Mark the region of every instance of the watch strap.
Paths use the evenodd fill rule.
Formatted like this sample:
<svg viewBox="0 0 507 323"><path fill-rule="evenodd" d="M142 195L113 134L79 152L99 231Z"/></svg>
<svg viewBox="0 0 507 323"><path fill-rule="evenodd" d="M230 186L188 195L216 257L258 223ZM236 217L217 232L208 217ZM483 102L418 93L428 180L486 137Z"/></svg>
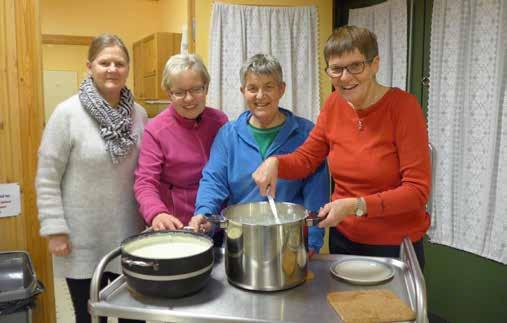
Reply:
<svg viewBox="0 0 507 323"><path fill-rule="evenodd" d="M357 197L359 198L356 198L356 206L355 213L356 217L360 217L364 216L365 212L364 211L365 207L364 206L364 201L361 197Z"/></svg>

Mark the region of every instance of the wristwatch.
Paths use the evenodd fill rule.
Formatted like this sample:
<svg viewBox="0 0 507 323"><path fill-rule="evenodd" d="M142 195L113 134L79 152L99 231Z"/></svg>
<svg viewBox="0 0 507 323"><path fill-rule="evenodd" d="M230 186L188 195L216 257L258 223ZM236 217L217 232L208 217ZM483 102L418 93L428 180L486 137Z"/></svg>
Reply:
<svg viewBox="0 0 507 323"><path fill-rule="evenodd" d="M362 217L364 214L364 200L361 198L359 196L356 200L356 206L355 213L356 217Z"/></svg>

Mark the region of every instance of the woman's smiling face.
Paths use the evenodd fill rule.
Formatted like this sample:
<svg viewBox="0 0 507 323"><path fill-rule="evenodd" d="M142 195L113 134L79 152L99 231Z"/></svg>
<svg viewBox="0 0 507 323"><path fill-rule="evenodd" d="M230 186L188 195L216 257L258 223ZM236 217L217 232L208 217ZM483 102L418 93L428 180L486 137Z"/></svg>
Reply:
<svg viewBox="0 0 507 323"><path fill-rule="evenodd" d="M279 102L285 91L285 83L281 82L273 75L258 74L250 72L248 72L245 79L245 86L240 88L246 100L246 103L248 107L257 123L263 125L263 127L271 126L279 113Z"/></svg>
<svg viewBox="0 0 507 323"><path fill-rule="evenodd" d="M96 87L100 94L107 99L109 97L119 95L121 90L125 85L129 72L129 63L127 57L122 49L116 45L103 48L93 61L87 63L88 70L94 81Z"/></svg>
<svg viewBox="0 0 507 323"><path fill-rule="evenodd" d="M195 119L204 111L206 102L207 88L203 79L202 78L200 73L192 69L188 69L172 77L172 82L171 89L167 92L172 99L173 105L177 113L182 116L189 119Z"/></svg>
<svg viewBox="0 0 507 323"><path fill-rule="evenodd" d="M344 69L341 75L336 77L331 77L331 81L334 88L340 93L343 98L349 102L355 107L363 107L370 93L375 85L375 76L378 71L379 64L379 60L378 56L367 62L367 58L356 49L352 52L346 53L340 56L334 56L330 57L328 64L331 67L345 67L357 63L364 63L364 70L360 73L356 74L352 74L346 69Z"/></svg>

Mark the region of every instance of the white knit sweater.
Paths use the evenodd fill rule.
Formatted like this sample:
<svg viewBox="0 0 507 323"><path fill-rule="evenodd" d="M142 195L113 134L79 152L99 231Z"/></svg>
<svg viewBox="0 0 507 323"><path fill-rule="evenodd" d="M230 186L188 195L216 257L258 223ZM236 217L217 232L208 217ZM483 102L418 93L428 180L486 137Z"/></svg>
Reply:
<svg viewBox="0 0 507 323"><path fill-rule="evenodd" d="M36 179L37 201L42 236L65 233L69 234L72 245L72 252L63 260L64 266L63 271L68 278L82 279L91 277L96 265L105 254L119 246L122 240L141 231L143 227L142 219L139 214L133 192L134 174L139 151L139 144L147 117L145 110L136 103L133 118L133 131L139 138L137 145L119 164L114 165L99 132L98 124L83 108L76 94L57 106L46 125L39 151L38 170ZM119 263L116 259L106 270L120 273Z"/></svg>

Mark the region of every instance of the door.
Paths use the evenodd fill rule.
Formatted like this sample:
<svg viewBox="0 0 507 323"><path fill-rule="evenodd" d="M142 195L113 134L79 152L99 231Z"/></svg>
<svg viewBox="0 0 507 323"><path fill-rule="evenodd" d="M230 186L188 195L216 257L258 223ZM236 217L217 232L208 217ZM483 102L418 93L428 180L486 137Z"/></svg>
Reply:
<svg viewBox="0 0 507 323"><path fill-rule="evenodd" d="M46 123L56 106L61 102L78 92L78 73L75 71L65 71L43 70L43 85L44 101L45 123Z"/></svg>
<svg viewBox="0 0 507 323"><path fill-rule="evenodd" d="M143 66L143 76L146 77L151 76L156 74L157 60L157 46L155 36L155 34L143 39L142 44Z"/></svg>

